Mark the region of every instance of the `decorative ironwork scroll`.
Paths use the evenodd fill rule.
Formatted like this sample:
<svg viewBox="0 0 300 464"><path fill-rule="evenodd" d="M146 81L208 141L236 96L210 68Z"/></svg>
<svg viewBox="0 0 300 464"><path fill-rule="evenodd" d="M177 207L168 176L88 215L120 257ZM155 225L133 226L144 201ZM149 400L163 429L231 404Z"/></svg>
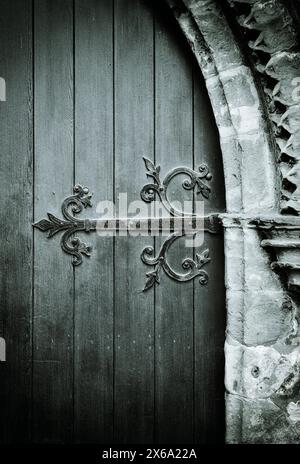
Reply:
<svg viewBox="0 0 300 464"><path fill-rule="evenodd" d="M209 249L203 250L201 254L196 254L196 260L189 258L185 258L182 262L182 268L187 272L183 273L179 273L173 270L167 259L167 253L173 242L184 235L174 234L167 238L161 247L157 256L153 258L154 251L154 247L146 247L141 254L141 259L146 265L155 266L154 270L146 274L147 280L143 291L145 292L155 285L160 283L159 273L162 268L170 278L179 282L186 282L198 277L201 285L206 285L208 281L208 275L206 271L201 268L210 261L209 253Z"/></svg>
<svg viewBox="0 0 300 464"><path fill-rule="evenodd" d="M198 172L186 167L178 167L171 170L161 182L160 176L160 165L156 166L153 162L146 158L143 158L147 170L146 175L154 179L154 183L145 184L141 191L141 199L148 203L154 201L156 196L157 195L164 206L169 213L174 216L194 216L194 213L185 213L174 208L169 200L167 192L171 180L178 175L184 174L188 176L182 183L183 188L187 190L193 190L197 185L197 193L202 195L204 198L208 199L211 191L210 187L203 180L211 181L212 176L207 165L202 163L198 168Z"/></svg>
<svg viewBox="0 0 300 464"><path fill-rule="evenodd" d="M156 193L172 217L170 232L174 231L164 242L157 256L153 256L155 250L151 247L146 247L141 254L142 261L149 266L154 266L154 271L147 273L147 280L144 291L149 289L159 282L159 275L161 268L171 278L180 282L187 282L199 276L200 284L205 285L208 280L208 274L201 268L210 261L208 248L200 254L196 254L195 260L186 257L182 263L183 273L176 272L168 263L167 252L176 239L184 236L186 231L173 229L176 224L187 218L194 234L201 229L213 233L218 233L220 229L220 223L218 215L212 215L198 218L195 214L187 214L174 208L168 198L167 191L171 180L179 174L185 174L188 178L183 181L183 188L191 190L197 187L197 192L205 198L209 198L210 188L203 180L209 181L212 177L207 166L203 164L195 171L186 167L177 167L170 171L161 182L160 177L160 167L154 165L148 158L143 158L147 171L147 175L153 178L154 183L145 185L141 192L141 198L147 202L154 201ZM113 229L116 233L124 229L130 230L130 225L133 221L138 229L148 228L152 221L157 222L156 218L149 218L134 220L127 218L123 220L115 219L109 220L101 219L97 220L85 219L78 219L77 215L86 208L91 206L91 195L89 189L77 184L74 188L74 194L68 197L63 201L61 209L63 218L61 219L48 212L48 219L42 219L33 226L44 232L48 232L48 239L62 231L61 247L64 252L72 256L72 262L74 266L80 265L84 256L91 256L92 247L86 244L77 236L78 232L90 233L99 229L105 231ZM159 219L158 226L163 228Z"/></svg>
<svg viewBox="0 0 300 464"><path fill-rule="evenodd" d="M188 176L182 183L183 188L187 190L192 190L197 186L197 194L201 194L203 198L208 199L211 191L210 186L203 181L210 181L212 176L207 165L202 164L198 167L198 171L185 167L177 167L168 172L165 178L161 182L160 175L160 165L156 166L153 162L146 158L143 158L147 170L146 175L154 180L154 183L146 184L141 191L141 198L148 203L154 201L157 195L166 209L172 216L183 217L196 216L195 213L186 213L173 207L168 197L167 191L170 183L176 176L184 174ZM166 254L172 243L177 239L184 236L184 231L180 234L172 234L163 244L157 256L153 257L154 250L153 247L147 247L142 251L141 258L146 265L155 266L153 271L146 274L147 280L143 291L146 291L155 285L160 283L159 276L161 267L168 276L174 280L181 282L189 281L198 276L200 277L199 281L201 285L206 285L208 281L208 273L201 268L210 261L209 254L209 249L204 250L201 254L196 254L196 261L190 258L185 258L182 263L182 268L187 271L184 274L175 272L168 263Z"/></svg>
<svg viewBox="0 0 300 464"><path fill-rule="evenodd" d="M87 245L78 238L74 234L78 232L90 232L96 230L96 221L92 221L88 219L83 220L79 220L74 216L80 213L85 208L91 206L91 195L88 188L85 188L78 184L74 188L74 195L68 197L63 201L61 209L64 219L60 219L48 212L48 219L43 219L33 225L44 232L48 232L48 239L58 233L64 231L61 240L61 248L68 254L72 255L72 262L74 266L76 266L82 263L82 255L90 256L93 247Z"/></svg>

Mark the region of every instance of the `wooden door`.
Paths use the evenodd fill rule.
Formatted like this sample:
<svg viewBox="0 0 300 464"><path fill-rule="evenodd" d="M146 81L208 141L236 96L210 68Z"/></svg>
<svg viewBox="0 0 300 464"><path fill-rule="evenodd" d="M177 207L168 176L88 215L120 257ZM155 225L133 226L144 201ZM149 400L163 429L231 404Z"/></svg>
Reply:
<svg viewBox="0 0 300 464"><path fill-rule="evenodd" d="M138 200L146 180L143 156L160 165L164 174L178 166L194 168L205 162L213 175L209 200L205 200L205 214L223 211L225 206L222 164L217 130L202 76L179 29L160 2L133 0L1 0L0 34L1 40L0 69L7 86L7 102L0 102L1 170L1 301L0 334L6 341L7 361L0 363L0 442L69 443L195 443L222 442L224 434L223 354L225 318L223 236L205 233L204 248L209 248L211 261L207 267L209 283L201 287L197 279L181 283L162 273L159 285L142 293L148 268L140 260L142 249L152 244L157 252L165 237L100 237L96 234L80 237L93 245L93 254L79 266L74 267L69 256L62 251L58 236L48 239L31 225L49 212L61 218L60 206L77 182L93 191L93 205L102 200L116 201L120 193L127 192L128 202ZM168 258L175 268L193 251L179 239L169 249ZM96 207L85 210L82 217L96 219ZM173 198L192 193L173 187Z"/></svg>

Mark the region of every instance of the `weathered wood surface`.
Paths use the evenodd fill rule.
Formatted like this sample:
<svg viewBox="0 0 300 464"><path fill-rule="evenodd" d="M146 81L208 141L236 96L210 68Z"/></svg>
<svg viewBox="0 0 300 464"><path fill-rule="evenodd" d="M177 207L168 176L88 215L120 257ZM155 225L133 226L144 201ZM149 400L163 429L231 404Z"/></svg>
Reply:
<svg viewBox="0 0 300 464"><path fill-rule="evenodd" d="M0 158L0 183L1 187L0 204L1 226L0 235L1 239L0 256L1 269L0 290L0 335L6 339L7 358L5 363L0 363L0 442L8 442L31 441L31 337L32 299L32 274L33 234L31 225L33 218L32 204L33 200L33 175L32 104L32 21L30 0L16 0L13 2L1 1L0 30L1 51L0 56L0 72L6 83L6 102L0 102L0 137L1 141Z"/></svg>
<svg viewBox="0 0 300 464"><path fill-rule="evenodd" d="M113 329L114 307L113 276L113 239L109 237L99 237L92 234L85 238L93 247L92 257L82 265L75 269L74 360L74 400L75 442L111 442L113 438L113 358L114 348ZM93 206L84 213L89 217L97 217L96 206L100 200L113 200L113 147L114 143L113 130L114 124L113 107L113 3L109 0L99 0L77 1L75 3L75 182L88 187L94 193L92 201Z"/></svg>
<svg viewBox="0 0 300 464"><path fill-rule="evenodd" d="M35 144L34 201L35 219L43 218L48 211L60 216L60 210L62 199L72 192L74 144L73 135L73 88L74 84L73 61L73 0L37 0L34 6L35 19L34 50L35 61L34 66L34 138ZM74 279L72 265L68 256L63 256L56 239L45 242L45 237L35 230L34 278L33 347L33 441L38 442L71 442L73 438L73 392L74 308Z"/></svg>
<svg viewBox="0 0 300 464"><path fill-rule="evenodd" d="M211 199L206 202L205 213L224 210L223 172L217 132L203 81L177 27L157 2L133 0L24 0L2 0L0 37L3 49L0 57L1 73L7 80L8 102L0 102L1 170L1 197L2 233L1 262L7 272L2 272L0 333L7 341L7 363L0 363L0 395L3 406L0 422L0 442L26 441L60 443L76 442L93 443L210 442L223 441L224 404L223 377L224 310L223 239L207 235L201 249L209 247L212 261L207 268L210 280L206 288L197 282L179 283L171 280L162 272L160 285L146 293L141 292L149 268L141 263L140 254L145 246L154 244L157 252L163 238L143 237L99 237L94 233L82 238L94 246L93 255L74 270L69 256L62 253L57 236L49 240L39 231L32 232L31 222L44 218L48 210L59 217L62 200L71 193L74 183L81 183L93 192L93 207L84 211L83 216L96 217L96 204L102 200L117 200L119 193L127 193L128 202L140 199L140 190L147 181L142 155L161 165L162 176L178 165L196 167L203 161L209 165L213 174ZM181 238L169 251L168 260L179 271L182 259L195 253ZM170 186L171 199L192 199L191 193L184 190L178 180Z"/></svg>
<svg viewBox="0 0 300 464"><path fill-rule="evenodd" d="M153 242L152 237L117 237L115 252L115 408L115 441L120 442L143 443L153 441L154 371L153 334L154 328L154 305L153 294L142 293L145 277L140 259L140 253L147 244ZM153 127L154 110L153 97L153 18L151 10L147 9L139 2L135 2L134 7L130 0L116 0L115 5L115 199L119 194L127 193L128 203L139 199L139 194L145 175L145 168L142 159L143 155L152 158L154 146Z"/></svg>
<svg viewBox="0 0 300 464"><path fill-rule="evenodd" d="M161 442L189 442L193 440L193 282L179 283L162 275L162 281L156 292L156 341L155 345L156 355L156 441ZM155 127L156 159L164 173L177 166L193 166L193 108L192 67L188 56L181 52L180 42L172 29L168 34L167 25L157 17L155 32L155 54L156 122ZM180 271L182 260L188 256L193 257L193 249L185 248L185 239L181 238L174 243L168 253L168 258L172 266ZM169 186L172 193L171 198L180 201L192 199L192 195L181 187L182 175ZM158 247L165 238L157 239Z"/></svg>

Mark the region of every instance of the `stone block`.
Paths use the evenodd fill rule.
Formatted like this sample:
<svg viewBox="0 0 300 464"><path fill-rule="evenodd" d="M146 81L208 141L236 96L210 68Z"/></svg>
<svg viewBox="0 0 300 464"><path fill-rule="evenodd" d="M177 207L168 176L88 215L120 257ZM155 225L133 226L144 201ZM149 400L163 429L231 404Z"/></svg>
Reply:
<svg viewBox="0 0 300 464"><path fill-rule="evenodd" d="M227 443L272 444L285 444L289 443L300 444L300 429L299 424L293 424L288 415L278 407L270 400L250 400L230 394L226 396L226 409L227 421L226 439Z"/></svg>

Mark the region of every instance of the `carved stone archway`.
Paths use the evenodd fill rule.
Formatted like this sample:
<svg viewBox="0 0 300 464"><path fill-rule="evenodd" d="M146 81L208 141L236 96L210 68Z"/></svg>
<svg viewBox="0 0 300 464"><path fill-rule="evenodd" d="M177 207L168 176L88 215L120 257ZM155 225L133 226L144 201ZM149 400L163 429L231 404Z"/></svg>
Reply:
<svg viewBox="0 0 300 464"><path fill-rule="evenodd" d="M292 15L282 2L275 0L235 0L230 2L213 0L166 0L194 52L206 82L220 136L225 178L227 213L222 217L225 234L227 333L225 348L226 364L225 384L226 388L226 440L230 443L243 443L300 442L300 360L299 303L294 290L299 288L300 248L299 234L300 222L295 216L300 212L298 192L300 132L300 103L292 92L295 80L300 74L300 57ZM248 30L257 31L255 40L242 34ZM274 274L273 269L286 270L284 275ZM228 21L229 2L233 8ZM238 16L235 22L233 12Z"/></svg>

